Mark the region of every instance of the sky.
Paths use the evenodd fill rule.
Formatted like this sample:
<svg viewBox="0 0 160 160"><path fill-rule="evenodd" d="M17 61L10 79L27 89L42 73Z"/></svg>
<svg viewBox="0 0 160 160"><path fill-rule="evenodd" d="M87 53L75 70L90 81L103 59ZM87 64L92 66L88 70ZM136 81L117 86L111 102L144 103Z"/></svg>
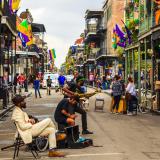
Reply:
<svg viewBox="0 0 160 160"><path fill-rule="evenodd" d="M55 48L57 57L55 63L55 64L58 68L65 60L69 47L74 44L75 41L85 29L85 22L84 15L85 17L85 12L87 9L94 10L99 10L102 8L104 0L21 0L21 7L18 13L22 11L24 11L28 8L30 10L34 20L34 23L39 23L44 24L46 29L45 40L48 44L49 49Z"/></svg>

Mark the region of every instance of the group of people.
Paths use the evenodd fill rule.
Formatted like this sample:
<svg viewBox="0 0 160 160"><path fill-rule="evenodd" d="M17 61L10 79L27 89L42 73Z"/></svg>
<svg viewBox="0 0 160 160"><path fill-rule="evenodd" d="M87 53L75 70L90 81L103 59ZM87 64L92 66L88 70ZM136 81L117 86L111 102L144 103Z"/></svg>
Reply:
<svg viewBox="0 0 160 160"><path fill-rule="evenodd" d="M42 98L40 91L40 83L41 81L39 77L35 77L37 78L33 81L33 87L35 91L35 95L36 99L38 94L40 99L41 98ZM65 75L64 77L63 74L60 74L58 78L59 88L55 89L57 90L61 89L59 90L62 91L62 89L66 81ZM47 91L47 95L51 95L52 80L50 76L49 75L46 81Z"/></svg>
<svg viewBox="0 0 160 160"><path fill-rule="evenodd" d="M111 108L111 113L115 113L118 114L119 105L121 98L122 95L126 95L125 98L126 98L127 110L127 115L133 115L134 107L133 103L137 103L137 98L134 82L132 78L133 77L129 77L128 79L128 83L125 87L124 81L123 81L120 76L116 75L114 78L114 79L111 85L112 90L113 104Z"/></svg>
<svg viewBox="0 0 160 160"><path fill-rule="evenodd" d="M65 154L58 151L57 150L57 141L66 139L66 134L62 133L57 136L56 135L57 130L53 122L50 118L47 118L39 122L35 122L34 118L29 118L28 114L23 110L27 107L26 106L25 98L20 95L16 95L12 100L16 107L13 111L12 115L12 119L16 125L18 131L21 137L25 144L29 144L33 142L32 141L33 137L42 136L48 136L49 145L49 149L48 156L51 157L63 157L66 155ZM83 93L84 78L76 73L73 80L69 83L68 84L63 86L62 90L64 93L64 97L57 106L56 110L54 114L55 121L57 122L59 130L64 131L65 127L74 126L76 117L77 117L76 112L82 115L82 134L93 134L93 132L90 132L87 128L87 114L85 110L80 106L80 100L78 95L79 93ZM35 83L35 85L39 85L37 84Z"/></svg>
<svg viewBox="0 0 160 160"><path fill-rule="evenodd" d="M111 73L107 73L106 75L99 76L99 74L94 75L92 72L89 74L89 80L88 78L89 84L90 86L94 86L98 88L101 88L103 90L110 89L110 87L111 83L114 78L115 77L112 77Z"/></svg>

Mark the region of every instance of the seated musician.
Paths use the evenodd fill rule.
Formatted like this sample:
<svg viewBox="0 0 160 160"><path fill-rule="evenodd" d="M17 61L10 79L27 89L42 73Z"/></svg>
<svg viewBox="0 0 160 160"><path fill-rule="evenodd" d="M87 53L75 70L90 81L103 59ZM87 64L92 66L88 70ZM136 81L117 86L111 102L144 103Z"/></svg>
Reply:
<svg viewBox="0 0 160 160"><path fill-rule="evenodd" d="M79 93L82 93L81 88L83 85L84 87L84 77L80 76L79 75L76 79L76 83L75 81L72 81L65 86L62 88L64 89L62 89L65 95L64 98L67 98L72 96L76 96L78 92ZM78 104L74 107L74 112L76 112L80 114L81 114L82 124L82 134L93 134L93 132L90 132L87 128L87 114L85 110L80 106L80 103L76 103Z"/></svg>
<svg viewBox="0 0 160 160"><path fill-rule="evenodd" d="M29 118L29 117L26 112L25 112L22 110L26 108L26 103L24 99L25 98L20 95L16 95L12 100L16 107L15 108L13 111L12 115L12 119L15 123L17 127L19 133L21 137L25 144L29 144L32 143L32 137L43 136L48 136L49 144L49 151L48 156L51 157L64 157L64 154L60 152L56 151L56 141L65 139L66 135L64 134L59 134L56 138L56 130L55 126L50 118L47 118L37 123L34 122L36 121L32 118Z"/></svg>
<svg viewBox="0 0 160 160"><path fill-rule="evenodd" d="M58 128L59 130L63 130L66 128L64 127L73 126L75 125L75 118L78 116L74 114L74 107L76 107L78 100L79 102L79 97L77 96L73 96L69 98L65 98L61 100L57 106L54 116L55 120L58 124Z"/></svg>

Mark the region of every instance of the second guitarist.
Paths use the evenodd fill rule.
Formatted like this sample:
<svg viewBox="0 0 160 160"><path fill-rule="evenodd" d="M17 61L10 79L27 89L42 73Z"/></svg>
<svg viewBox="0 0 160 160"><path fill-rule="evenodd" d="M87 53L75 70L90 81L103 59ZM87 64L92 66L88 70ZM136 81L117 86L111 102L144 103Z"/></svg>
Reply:
<svg viewBox="0 0 160 160"><path fill-rule="evenodd" d="M63 97L66 98L82 93L81 88L84 84L84 77L80 76L79 75L76 79L76 83L75 81L71 81L71 82L64 86L62 90L63 90L65 96ZM90 132L87 128L87 114L85 110L81 107L80 108L80 104L79 102L75 108L74 106L74 112L78 112L77 113L81 114L82 124L82 134L93 134L93 132Z"/></svg>

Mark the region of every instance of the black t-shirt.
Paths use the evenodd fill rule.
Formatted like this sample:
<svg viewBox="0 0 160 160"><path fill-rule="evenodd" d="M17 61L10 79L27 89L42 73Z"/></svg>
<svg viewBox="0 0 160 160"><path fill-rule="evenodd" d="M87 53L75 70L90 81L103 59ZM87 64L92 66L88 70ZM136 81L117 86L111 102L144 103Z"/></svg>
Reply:
<svg viewBox="0 0 160 160"><path fill-rule="evenodd" d="M62 115L62 110L64 110L68 113L70 113L70 110L71 106L69 104L69 100L66 98L64 98L58 105L55 111L54 117L56 122L61 122L65 119L67 119L67 118L63 113Z"/></svg>
<svg viewBox="0 0 160 160"><path fill-rule="evenodd" d="M52 81L51 79L47 79L47 87L51 87Z"/></svg>

